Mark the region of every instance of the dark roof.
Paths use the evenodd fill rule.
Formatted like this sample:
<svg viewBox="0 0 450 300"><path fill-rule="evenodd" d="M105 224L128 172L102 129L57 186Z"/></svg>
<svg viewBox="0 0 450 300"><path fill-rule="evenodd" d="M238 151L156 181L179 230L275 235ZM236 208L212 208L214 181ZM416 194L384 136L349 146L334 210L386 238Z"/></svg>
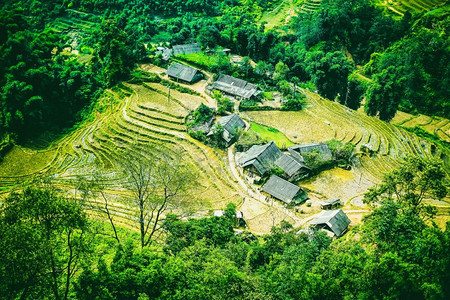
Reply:
<svg viewBox="0 0 450 300"><path fill-rule="evenodd" d="M312 225L326 226L330 230L337 236L341 236L342 234L347 228L350 223L350 220L344 212L340 209L337 210L323 211L309 223Z"/></svg>
<svg viewBox="0 0 450 300"><path fill-rule="evenodd" d="M220 118L218 122L224 129L224 138L228 143L232 138L233 134L235 133L237 129L244 128L245 128L245 124L243 120L236 114L231 114L231 115Z"/></svg>
<svg viewBox="0 0 450 300"><path fill-rule="evenodd" d="M172 77L180 79L187 82L192 82L194 79L196 75L200 73L200 71L194 68L178 63L175 62L170 65L167 71L167 74Z"/></svg>
<svg viewBox="0 0 450 300"><path fill-rule="evenodd" d="M281 169L290 177L298 173L302 168L305 169L310 170L307 166L300 162L295 159L290 155L284 153L275 161L275 165L279 167Z"/></svg>
<svg viewBox="0 0 450 300"><path fill-rule="evenodd" d="M306 144L296 145L289 147L288 151L291 152L292 150L297 152L301 154L305 153L309 153L314 151L318 151L321 155L323 160L331 160L332 158L332 154L327 144L323 143L309 143L311 144Z"/></svg>
<svg viewBox="0 0 450 300"><path fill-rule="evenodd" d="M213 89L219 90L228 94L236 96L243 98L249 98L259 93L258 88L254 85L244 80L240 79L227 75L221 74L216 81L212 84L210 88Z"/></svg>
<svg viewBox="0 0 450 300"><path fill-rule="evenodd" d="M320 203L322 206L335 205L340 204L340 199L338 198L331 198L325 201L320 202Z"/></svg>
<svg viewBox="0 0 450 300"><path fill-rule="evenodd" d="M168 60L169 60L172 55L172 49L170 49L163 47L157 47L157 51L155 53L156 55L160 54L162 55L162 59L167 61Z"/></svg>
<svg viewBox="0 0 450 300"><path fill-rule="evenodd" d="M288 204L292 202L297 195L301 190L299 187L273 174L270 178L262 188L263 191L269 194L278 199L283 201Z"/></svg>
<svg viewBox="0 0 450 300"><path fill-rule="evenodd" d="M252 165L256 168L261 175L262 175L271 169L274 162L282 155L281 150L277 147L273 141L269 143L264 145L253 145L237 162L244 167Z"/></svg>
<svg viewBox="0 0 450 300"><path fill-rule="evenodd" d="M189 54L202 52L200 46L196 43L192 43L194 44L175 45L173 47L173 53L174 55L185 54Z"/></svg>

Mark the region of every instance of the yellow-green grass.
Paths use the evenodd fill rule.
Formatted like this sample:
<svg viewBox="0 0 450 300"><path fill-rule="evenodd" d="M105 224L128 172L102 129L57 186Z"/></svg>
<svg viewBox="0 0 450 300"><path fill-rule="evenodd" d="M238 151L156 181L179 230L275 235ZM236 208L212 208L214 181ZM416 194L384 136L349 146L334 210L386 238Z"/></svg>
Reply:
<svg viewBox="0 0 450 300"><path fill-rule="evenodd" d="M268 141L274 141L277 146L281 148L286 148L295 144L290 140L282 133L279 130L272 127L266 126L253 122L251 124L250 130L251 130L259 134L264 139Z"/></svg>
<svg viewBox="0 0 450 300"><path fill-rule="evenodd" d="M431 123L433 120L431 117L423 115L422 115L417 116L417 117L403 123L402 126L408 127L423 126Z"/></svg>
<svg viewBox="0 0 450 300"><path fill-rule="evenodd" d="M0 163L0 177L10 177L34 174L47 166L51 162L55 152L54 150L40 151L36 151L28 149L23 149L15 146L5 155L3 159Z"/></svg>
<svg viewBox="0 0 450 300"><path fill-rule="evenodd" d="M172 88L170 92L171 93L171 97L180 101L182 105L184 105L186 109L194 110L202 103L208 104L207 103L207 101L203 98L199 96L185 93L182 93ZM165 94L168 94L169 88L160 84L156 83L147 83L145 84Z"/></svg>
<svg viewBox="0 0 450 300"><path fill-rule="evenodd" d="M377 1L377 6L384 7L399 15L403 15L407 11L412 13L423 12L431 11L444 5L448 1L446 0L390 0L388 1L382 0Z"/></svg>
<svg viewBox="0 0 450 300"><path fill-rule="evenodd" d="M266 23L265 27L265 31L267 31L274 28L285 24L285 21L287 17L295 15L295 9L294 0L283 0L280 4L271 11L264 12L261 17L258 23Z"/></svg>

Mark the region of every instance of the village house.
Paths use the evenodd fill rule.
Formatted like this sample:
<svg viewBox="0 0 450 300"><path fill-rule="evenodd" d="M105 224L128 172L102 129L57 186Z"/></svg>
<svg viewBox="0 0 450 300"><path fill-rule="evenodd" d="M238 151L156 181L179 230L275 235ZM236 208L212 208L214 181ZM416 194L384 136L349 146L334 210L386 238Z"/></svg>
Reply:
<svg viewBox="0 0 450 300"><path fill-rule="evenodd" d="M264 145L253 145L243 156L238 159L237 163L240 165L248 172L256 175L263 176L270 171L273 167L275 162L282 154L281 150L275 145L274 141L272 141Z"/></svg>
<svg viewBox="0 0 450 300"><path fill-rule="evenodd" d="M245 122L236 114L232 114L227 116L220 118L216 124L220 124L224 130L223 134L223 138L227 145L230 145L233 141L236 136L237 131L246 127ZM212 135L213 134L213 130L212 129L208 135Z"/></svg>
<svg viewBox="0 0 450 300"><path fill-rule="evenodd" d="M172 55L173 50L166 47L157 47L157 52L156 50L155 55L161 55L161 57L164 61L168 61Z"/></svg>
<svg viewBox="0 0 450 300"><path fill-rule="evenodd" d="M333 237L339 237L343 235L347 230L348 226L351 222L345 213L340 209L336 210L325 210L318 214L310 223L311 226L316 228L327 232L327 234Z"/></svg>
<svg viewBox="0 0 450 300"><path fill-rule="evenodd" d="M198 53L202 52L202 51L200 47L197 43L191 43L193 44L189 44L175 45L173 47L173 55L188 54Z"/></svg>
<svg viewBox="0 0 450 300"><path fill-rule="evenodd" d="M305 144L295 145L288 148L288 152L295 158L299 161L304 162L303 157L302 155L306 153L316 152L320 153L320 155L323 161L327 161L332 159L332 155L331 151L326 143L312 143L308 144Z"/></svg>
<svg viewBox="0 0 450 300"><path fill-rule="evenodd" d="M284 171L284 172L289 179L293 181L298 180L306 176L310 173L311 170L302 162L295 159L290 155L285 153L284 153L275 161L275 165Z"/></svg>
<svg viewBox="0 0 450 300"><path fill-rule="evenodd" d="M325 201L320 202L320 204L322 209L329 209L338 208L341 204L340 199L338 198L331 198Z"/></svg>
<svg viewBox="0 0 450 300"><path fill-rule="evenodd" d="M267 182L266 182L262 188L262 190L275 198L280 200L284 202L289 205L293 203L298 204L306 200L307 196L305 192L299 187L273 174Z"/></svg>
<svg viewBox="0 0 450 300"><path fill-rule="evenodd" d="M211 84L208 88L210 90L216 90L220 91L224 94L235 98L241 100L248 99L252 97L257 96L261 92L256 85L254 85L244 80L233 77L225 74L221 74L216 81Z"/></svg>
<svg viewBox="0 0 450 300"><path fill-rule="evenodd" d="M202 79L203 78L203 74L198 70L189 66L184 65L179 63L172 63L167 70L167 75L172 79L177 81L181 81L186 83L190 83L190 84L198 81Z"/></svg>

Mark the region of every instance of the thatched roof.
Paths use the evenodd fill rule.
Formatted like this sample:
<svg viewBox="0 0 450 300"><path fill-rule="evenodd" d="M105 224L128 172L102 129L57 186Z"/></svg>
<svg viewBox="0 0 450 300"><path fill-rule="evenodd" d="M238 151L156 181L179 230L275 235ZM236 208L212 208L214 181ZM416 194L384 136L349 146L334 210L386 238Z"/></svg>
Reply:
<svg viewBox="0 0 450 300"><path fill-rule="evenodd" d="M167 71L167 75L171 77L179 79L188 82L193 82L196 76L197 75L201 74L200 71L194 68L178 63L172 63L169 67Z"/></svg>
<svg viewBox="0 0 450 300"><path fill-rule="evenodd" d="M323 211L315 218L310 222L310 225L318 226L329 230L333 232L338 237L342 235L346 230L351 221L344 212L340 209L337 210Z"/></svg>
<svg viewBox="0 0 450 300"><path fill-rule="evenodd" d="M244 80L240 79L227 75L221 74L218 78L209 88L221 91L227 94L246 99L258 94L259 94L258 88L254 85Z"/></svg>
<svg viewBox="0 0 450 300"><path fill-rule="evenodd" d="M173 47L173 55L186 54L198 53L201 52L201 48L200 47L197 43L192 43L194 44L175 45Z"/></svg>
<svg viewBox="0 0 450 300"><path fill-rule="evenodd" d="M290 155L284 153L275 161L275 165L279 167L281 169L290 177L295 175L299 173L302 168L306 172L308 172L310 169L304 164L295 159Z"/></svg>
<svg viewBox="0 0 450 300"><path fill-rule="evenodd" d="M229 143L238 129L245 128L245 124L243 120L236 114L231 114L231 115L220 118L218 122L224 129L224 136L223 136L226 142Z"/></svg>
<svg viewBox="0 0 450 300"><path fill-rule="evenodd" d="M278 199L283 201L288 204L292 202L298 195L302 190L297 186L273 174L270 178L262 188L263 191L269 194Z"/></svg>
<svg viewBox="0 0 450 300"><path fill-rule="evenodd" d="M332 154L327 144L323 143L309 143L311 144L306 144L296 145L289 147L288 151L292 153L292 151L295 151L301 155L305 153L310 153L316 151L320 153L322 158L322 160L331 160L332 158Z"/></svg>
<svg viewBox="0 0 450 300"><path fill-rule="evenodd" d="M274 163L281 155L281 150L277 147L273 141L269 143L264 145L254 145L238 160L238 164L245 168L245 167L252 166L256 168L260 175L263 175L272 168Z"/></svg>

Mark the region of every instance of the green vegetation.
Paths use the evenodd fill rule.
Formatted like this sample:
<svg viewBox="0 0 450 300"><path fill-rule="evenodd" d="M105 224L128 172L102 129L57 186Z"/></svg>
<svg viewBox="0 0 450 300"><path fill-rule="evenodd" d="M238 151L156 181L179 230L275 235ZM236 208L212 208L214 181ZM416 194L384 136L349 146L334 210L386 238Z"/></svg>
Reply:
<svg viewBox="0 0 450 300"><path fill-rule="evenodd" d="M261 145L266 143L270 141L265 139L257 132L253 130L247 130L249 131L244 131L239 137L238 141L235 144L236 150L240 152L244 152L248 150L251 146L256 145Z"/></svg>
<svg viewBox="0 0 450 300"><path fill-rule="evenodd" d="M0 156L5 155L1 166L0 237L0 291L6 299L389 299L449 299L450 263L450 222L444 231L435 225L436 205L447 196L448 178L441 164L416 157L439 157L448 165L448 143L440 141L448 129L445 119L432 134L413 127L410 132L356 112L364 96L366 113L389 121L399 109L448 117L449 72L448 9L444 7L427 13L422 12L441 4L442 0L404 0L383 2L383 7L403 9L395 16L379 8L381 0L305 0L297 17L293 7L301 1L230 0L150 1L71 0L23 1L5 0L0 7ZM278 214L296 221L295 214L247 198L249 192L235 178L222 151L207 146L191 137L223 149L223 127L214 126L211 139L206 141L207 130L195 130L212 120L215 114L200 93L146 72L153 67L146 63L136 70L137 62L157 63L151 52L158 47L195 42L218 53L185 55L175 58L216 73L224 73L247 80L268 91L278 90L286 101L282 108L260 107L256 99L240 102L241 110L277 110L246 113L253 122L249 131L242 134L237 149L274 140L281 149L294 144L289 140L336 139L328 143L336 161L323 162L318 152L305 155L306 162L316 171L335 165L349 165L356 147L365 148L374 156L360 155L361 168L373 183L385 172L384 182L369 190L363 201L372 207L371 213L343 239L332 241L322 232L295 234L299 230L285 221L264 236L240 233L234 205L227 206L223 217L199 218L197 213L224 207L229 202L247 205L246 209L253 214L248 223L266 228L278 220ZM219 115L233 111L233 102L216 94ZM50 148L40 152L13 146L17 144L47 146L57 138L62 138ZM243 60L232 64L222 49L229 48ZM94 177L94 185L84 185L83 177ZM96 168L108 174L99 178L91 173ZM258 116L264 116L271 127L260 125ZM31 184L44 176L56 181ZM317 90L327 101L308 90Z"/></svg>
<svg viewBox="0 0 450 300"><path fill-rule="evenodd" d="M450 245L450 223L444 231L433 224L433 214L423 202L423 196L439 199L447 194L442 166L437 162L408 159L400 168L387 176L382 184L367 194L365 199L374 209L363 221L362 225L350 229L344 238L332 241L323 231L297 233L298 229L284 220L268 234L258 239L247 233L237 234L234 230L238 225L233 204L227 206L222 217L194 218L183 220L178 215L168 215L160 229L164 234L157 244L139 248L139 235L118 231L119 240L109 238L110 230L100 223L89 220L83 212L83 202L60 196L49 186L28 187L7 197L0 208L0 285L4 297L30 299L47 297L69 299L140 299L144 298L165 299L224 299L231 298L264 299L387 298L447 299L450 293L448 285L450 264L448 249ZM430 175L436 184L428 185Z"/></svg>
<svg viewBox="0 0 450 300"><path fill-rule="evenodd" d="M250 131L256 132L263 140L270 141L274 141L277 146L283 149L284 149L295 144L291 141L282 133L277 129L252 122L251 124Z"/></svg>
<svg viewBox="0 0 450 300"><path fill-rule="evenodd" d="M212 72L219 73L223 72L226 73L230 72L231 66L229 59L225 53L221 53L219 49L219 54L208 55L204 53L182 54L179 55L175 58L186 62L200 68L205 69Z"/></svg>

